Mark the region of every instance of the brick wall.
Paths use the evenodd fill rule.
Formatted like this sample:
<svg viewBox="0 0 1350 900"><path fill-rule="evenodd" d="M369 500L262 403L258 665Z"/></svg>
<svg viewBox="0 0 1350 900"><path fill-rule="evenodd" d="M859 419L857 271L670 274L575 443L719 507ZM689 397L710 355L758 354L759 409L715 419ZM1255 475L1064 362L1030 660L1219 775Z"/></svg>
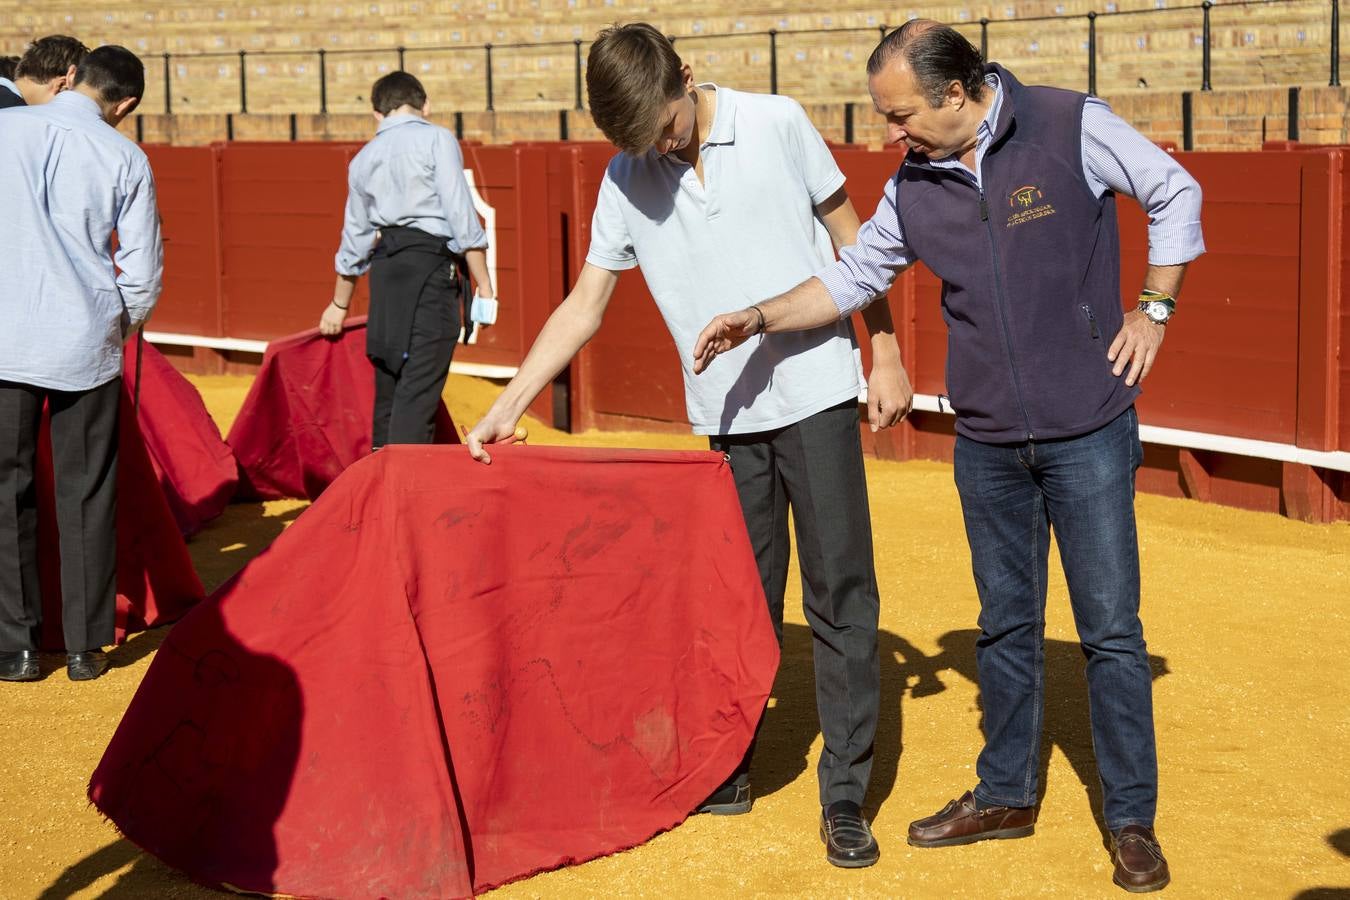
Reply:
<svg viewBox="0 0 1350 900"><path fill-rule="evenodd" d="M1264 87L1191 93L1194 150L1259 150L1263 141L1288 138L1289 89ZM122 130L134 138L139 117L144 141L180 145L197 145L226 140L231 126L235 140L290 140L291 116L271 113L227 116L223 114L147 114L124 121ZM558 109L541 111L462 112L463 138L488 144L559 140L562 126ZM1174 142L1183 147L1183 94L1167 91L1133 91L1104 97L1117 113L1153 140ZM1308 143L1350 143L1350 87L1304 86L1299 91L1298 139ZM351 113L324 116L305 114L295 116L295 135L298 140L368 140L376 125L368 114ZM840 103L806 104L806 111L827 141L845 141L846 104ZM853 142L878 147L885 140L884 124L867 103L853 104ZM570 140L603 140L585 111L568 110L566 119ZM433 114L431 119L449 128L455 128L454 113Z"/></svg>

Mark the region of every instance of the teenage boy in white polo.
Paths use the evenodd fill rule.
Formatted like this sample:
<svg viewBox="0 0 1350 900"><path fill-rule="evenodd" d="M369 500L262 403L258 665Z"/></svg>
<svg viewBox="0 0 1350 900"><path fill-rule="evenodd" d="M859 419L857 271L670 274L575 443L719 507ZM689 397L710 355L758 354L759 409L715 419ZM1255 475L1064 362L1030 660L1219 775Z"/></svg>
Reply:
<svg viewBox="0 0 1350 900"><path fill-rule="evenodd" d="M852 244L859 226L838 167L799 105L789 99L696 84L664 35L642 23L610 28L599 35L588 54L588 90L593 120L622 152L611 161L599 192L587 261L571 293L547 322L515 377L466 439L473 457L491 462L483 444L510 439L525 408L595 333L621 271L639 265L684 361L687 411L694 430L729 458L779 642L789 556L788 509L795 523L805 611L813 632L818 711L825 745L818 768L822 813L820 828L830 862L843 867L871 866L880 855L861 808L869 778L879 698L877 627L879 607L857 409L861 371L856 341L848 320L800 334L767 336L725 356L717 371L695 378L689 365L694 340L705 322L734 298L769 296L798 282L834 258L830 247ZM874 367L867 391L872 428L891 426L908 412L911 398L886 304L865 321L872 336ZM748 752L743 764L699 810L729 815L751 808Z"/></svg>

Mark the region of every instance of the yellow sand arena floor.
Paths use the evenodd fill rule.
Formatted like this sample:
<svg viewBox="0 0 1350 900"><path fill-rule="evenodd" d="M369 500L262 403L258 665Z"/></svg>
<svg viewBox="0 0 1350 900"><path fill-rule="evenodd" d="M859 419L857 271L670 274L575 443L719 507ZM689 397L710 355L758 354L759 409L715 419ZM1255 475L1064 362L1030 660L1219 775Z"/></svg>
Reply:
<svg viewBox="0 0 1350 900"><path fill-rule="evenodd" d="M756 802L750 815L724 818L698 817L634 850L511 885L494 894L503 897L716 897L776 895L812 897L1118 897L1098 822L1100 790L1092 758L1082 668L1062 579L1053 560L1048 616L1044 799L1036 834L1028 839L921 851L904 843L905 826L973 785L980 717L972 654L977 605L950 466L933 463L871 462L868 471L882 604L883 707L870 800L883 859L874 869L844 872L826 865L816 831L818 812L814 765L820 746L813 701L809 634L801 614L799 590L790 582L784 661L754 767ZM1270 515L1143 495L1139 499L1146 633L1153 658L1161 782L1158 830L1172 867L1171 897L1350 897L1350 525L1312 526ZM38 684L0 685L0 899L216 897L125 842L85 801L85 783L163 636L162 630L137 636L112 654L116 668L96 683L72 684L59 671ZM188 545L209 591L259 552L304 508L302 503L237 504ZM699 439L639 434L564 435L530 422L532 443L701 448ZM244 399L248 378L223 376L194 379L224 432ZM494 385L453 376L446 394L455 421L470 425L496 394Z"/></svg>

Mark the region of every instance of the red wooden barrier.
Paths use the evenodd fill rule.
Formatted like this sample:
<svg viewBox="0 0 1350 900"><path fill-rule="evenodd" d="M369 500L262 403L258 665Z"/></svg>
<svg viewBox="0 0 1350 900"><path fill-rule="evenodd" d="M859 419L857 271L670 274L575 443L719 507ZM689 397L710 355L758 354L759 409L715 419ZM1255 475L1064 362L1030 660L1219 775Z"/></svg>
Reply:
<svg viewBox="0 0 1350 900"><path fill-rule="evenodd" d="M1181 311L1138 406L1145 426L1277 444L1278 453L1233 455L1175 435L1150 443L1140 483L1144 490L1196 497L1318 520L1350 516L1350 479L1342 472L1302 461L1306 451L1350 452L1350 361L1340 349L1350 345L1350 314L1340 288L1350 276L1344 221L1350 205L1343 174L1346 148L1281 145L1263 153L1177 153L1205 190L1204 228L1208 252L1188 271ZM264 340L312 326L330 292L345 193L345 170L358 144L232 144L202 148L148 148L159 184L166 239L166 292L151 329L217 337ZM562 301L585 260L597 188L613 149L602 143L464 146L481 195L495 210L500 323L456 354L457 361L507 367L517 366L549 313ZM531 407L534 414L575 428L686 429L680 362L639 271L622 276L601 330L564 375ZM952 417L935 411L932 398L945 392L946 329L940 310L940 282L918 265L896 281L889 298L901 348L916 391L929 399L902 427L866 440L871 451L888 458L950 458ZM860 217L869 218L900 158L897 152L838 148L836 154ZM1147 263L1145 218L1133 200L1121 197L1122 303L1132 307ZM854 323L868 364L866 334L859 319ZM353 312L365 310L363 286Z"/></svg>

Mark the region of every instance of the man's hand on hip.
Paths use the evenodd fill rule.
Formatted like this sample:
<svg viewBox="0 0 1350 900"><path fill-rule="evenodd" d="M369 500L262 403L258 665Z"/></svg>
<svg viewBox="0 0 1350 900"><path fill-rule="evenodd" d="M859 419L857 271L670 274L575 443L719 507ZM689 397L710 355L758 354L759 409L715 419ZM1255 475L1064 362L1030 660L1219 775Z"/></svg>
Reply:
<svg viewBox="0 0 1350 900"><path fill-rule="evenodd" d="M1123 326L1114 339L1108 351L1108 360L1114 363L1113 374L1118 377L1128 370L1125 379L1126 385L1131 386L1147 377L1165 336L1166 326L1155 323L1146 317L1139 309L1126 312Z"/></svg>

